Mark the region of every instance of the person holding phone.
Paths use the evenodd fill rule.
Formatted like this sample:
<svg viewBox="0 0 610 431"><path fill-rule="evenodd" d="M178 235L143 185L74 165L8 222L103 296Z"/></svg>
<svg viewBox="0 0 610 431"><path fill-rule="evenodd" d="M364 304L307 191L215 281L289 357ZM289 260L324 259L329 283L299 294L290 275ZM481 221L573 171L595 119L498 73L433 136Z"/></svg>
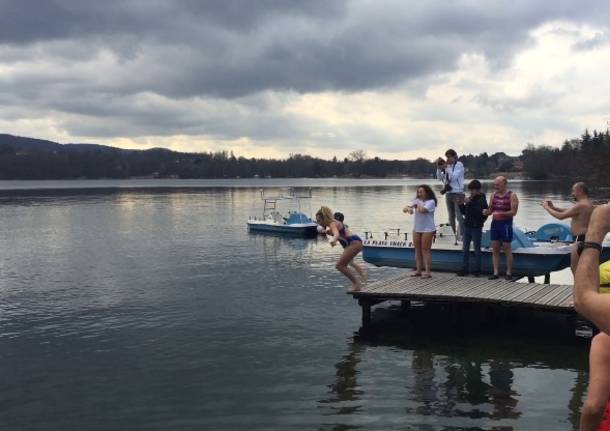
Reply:
<svg viewBox="0 0 610 431"><path fill-rule="evenodd" d="M543 208L551 215L559 220L563 220L567 218L571 218L571 232L575 241L571 254L571 270L574 275L579 258L578 253L578 249L584 241L588 226L591 214L594 208L593 203L590 198L588 188L584 182L577 182L572 186L571 193L576 201L576 203L568 208L559 208L554 205L552 201L547 200L542 203Z"/></svg>
<svg viewBox="0 0 610 431"><path fill-rule="evenodd" d="M419 185L416 191L416 198L408 205L404 207L403 213L414 214L413 242L415 250L416 260L416 267L411 276L420 276L423 278L431 278L431 247L436 231L436 227L434 219L434 214L437 204L436 196L430 186L426 185ZM422 267L424 271L422 274Z"/></svg>
<svg viewBox="0 0 610 431"><path fill-rule="evenodd" d="M481 182L475 179L468 184L470 194L465 200L461 208L464 218L463 257L463 262L462 269L456 274L459 276L467 276L470 272L470 243L473 243L475 258L474 270L472 273L475 277L479 277L481 271L482 257L481 245L482 237L482 230L487 217L483 212L488 206L485 195L481 190Z"/></svg>

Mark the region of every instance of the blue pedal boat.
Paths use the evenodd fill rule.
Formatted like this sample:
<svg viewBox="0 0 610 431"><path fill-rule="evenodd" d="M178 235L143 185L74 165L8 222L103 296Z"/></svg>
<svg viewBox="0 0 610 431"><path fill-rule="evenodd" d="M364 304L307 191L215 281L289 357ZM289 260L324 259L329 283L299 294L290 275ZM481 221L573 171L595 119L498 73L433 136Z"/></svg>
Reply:
<svg viewBox="0 0 610 431"><path fill-rule="evenodd" d="M571 247L569 243L561 241L536 241L529 238L522 230L515 228L512 245L513 253L513 275L520 277L528 276L529 277L546 275L569 267ZM415 268L415 251L412 243L407 240L393 239L378 240L369 238L364 241L363 257L366 262L379 266L410 268ZM462 270L463 255L461 245L441 240L434 243L432 250L432 258L431 271L456 272ZM490 247L490 234L487 230L483 235L482 242L482 262L481 273L488 274L493 273L492 254ZM470 271L474 270L474 252L471 248L470 255ZM501 268L505 265L504 255L501 254Z"/></svg>
<svg viewBox="0 0 610 431"><path fill-rule="evenodd" d="M574 242L574 238L572 234L569 226L559 223L549 223L542 226L536 231L529 231L524 234L534 242L562 242L570 244ZM600 256L600 264L610 260L610 240L605 240L602 245L603 247Z"/></svg>
<svg viewBox="0 0 610 431"><path fill-rule="evenodd" d="M300 190L291 188L288 192L270 196L265 194L265 190L261 190L261 198L264 202L262 217L250 217L247 223L249 232L256 233L261 233L310 238L318 237L318 224L302 212L300 210L300 199L311 199L311 189ZM298 207L298 211L290 210L285 217L277 210L277 204L281 201L290 202Z"/></svg>

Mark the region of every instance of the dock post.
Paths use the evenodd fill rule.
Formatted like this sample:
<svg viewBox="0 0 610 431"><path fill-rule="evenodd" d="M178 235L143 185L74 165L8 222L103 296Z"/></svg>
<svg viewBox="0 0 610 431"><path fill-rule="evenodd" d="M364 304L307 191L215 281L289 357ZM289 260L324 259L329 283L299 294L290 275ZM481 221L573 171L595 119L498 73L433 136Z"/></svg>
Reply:
<svg viewBox="0 0 610 431"><path fill-rule="evenodd" d="M544 284L550 284L550 273L546 273L548 274L545 274L544 279Z"/></svg>
<svg viewBox="0 0 610 431"><path fill-rule="evenodd" d="M357 301L362 308L362 327L367 330L370 326L371 322L371 302L363 298L361 298Z"/></svg>
<svg viewBox="0 0 610 431"><path fill-rule="evenodd" d="M528 282L531 283L535 283L535 277L533 276L528 276Z"/></svg>

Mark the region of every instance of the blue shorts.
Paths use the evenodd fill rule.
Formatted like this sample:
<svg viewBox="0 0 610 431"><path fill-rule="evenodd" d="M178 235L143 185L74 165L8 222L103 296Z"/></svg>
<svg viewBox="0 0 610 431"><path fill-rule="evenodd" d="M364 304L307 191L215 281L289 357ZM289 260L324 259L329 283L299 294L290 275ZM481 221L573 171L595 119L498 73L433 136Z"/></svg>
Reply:
<svg viewBox="0 0 610 431"><path fill-rule="evenodd" d="M503 243L511 243L513 239L513 234L512 219L510 220L492 220L490 231L490 237L491 241L499 241Z"/></svg>

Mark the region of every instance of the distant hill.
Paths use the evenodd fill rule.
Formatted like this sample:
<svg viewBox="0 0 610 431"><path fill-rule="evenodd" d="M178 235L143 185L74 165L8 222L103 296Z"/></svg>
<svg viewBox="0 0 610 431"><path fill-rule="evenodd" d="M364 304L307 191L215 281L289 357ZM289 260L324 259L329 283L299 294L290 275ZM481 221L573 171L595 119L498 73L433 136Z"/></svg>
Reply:
<svg viewBox="0 0 610 431"><path fill-rule="evenodd" d="M211 178L258 177L387 177L407 176L430 178L436 170L431 161L422 158L406 161L369 158L361 151L353 151L351 158L326 160L299 154L291 155L288 159L282 160L238 157L226 151L211 153L182 153L163 148L143 150L123 149L102 145L82 143L62 144L46 140L0 134L0 179L64 179L131 178L136 177L159 178ZM484 153L478 156L468 155L461 158L472 176L484 176L499 170L508 171L519 165L518 159L499 152L490 156Z"/></svg>
<svg viewBox="0 0 610 431"><path fill-rule="evenodd" d="M13 151L20 152L51 152L60 150L63 146L58 143L46 140L15 136L7 134L0 134L0 149L4 148L5 150L10 147Z"/></svg>
<svg viewBox="0 0 610 431"><path fill-rule="evenodd" d="M51 141L25 137L16 136L8 134L0 134L0 148L4 147L6 152L7 147L17 152L26 153L42 152L49 153L66 150L85 151L134 151L132 150L124 150L109 146L96 144L82 143L76 143L62 144Z"/></svg>

